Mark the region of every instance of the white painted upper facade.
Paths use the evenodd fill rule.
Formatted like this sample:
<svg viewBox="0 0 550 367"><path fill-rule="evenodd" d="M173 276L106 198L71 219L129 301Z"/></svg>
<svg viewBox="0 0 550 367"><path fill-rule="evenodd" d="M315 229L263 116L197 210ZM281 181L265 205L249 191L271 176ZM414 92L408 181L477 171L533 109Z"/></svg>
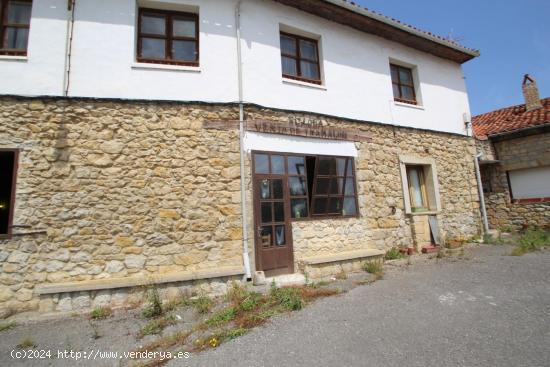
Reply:
<svg viewBox="0 0 550 367"><path fill-rule="evenodd" d="M239 102L238 63L236 25L237 0L76 0L72 42L68 42L70 12L67 8L67 0L34 0L33 5L27 57L0 56L0 94L63 96L68 85L68 96L80 97L219 102ZM243 90L243 101L268 107L313 112L346 118L463 134L467 133L463 117L470 114L467 93L461 65L397 43L329 21L270 0L243 0L240 5ZM144 64L136 62L137 18L139 6L197 13L199 17L200 43L200 65L196 67ZM322 84L318 85L284 79L282 75L280 47L280 30L318 39ZM394 102L389 61L413 68L418 106ZM70 48L70 60L66 56Z"/></svg>

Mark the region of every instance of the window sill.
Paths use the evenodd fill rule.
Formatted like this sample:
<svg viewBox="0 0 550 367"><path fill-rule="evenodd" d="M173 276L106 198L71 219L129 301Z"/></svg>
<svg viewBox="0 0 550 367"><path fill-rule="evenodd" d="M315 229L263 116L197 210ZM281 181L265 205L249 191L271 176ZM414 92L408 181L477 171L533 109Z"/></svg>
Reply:
<svg viewBox="0 0 550 367"><path fill-rule="evenodd" d="M428 210L430 211L414 212L408 212L405 214L409 215L414 216L436 215L440 213L440 211L434 210Z"/></svg>
<svg viewBox="0 0 550 367"><path fill-rule="evenodd" d="M282 80L283 84L287 84L296 85L307 87L314 89L322 90L326 91L327 89L324 85L320 85L292 79L287 78L283 78Z"/></svg>
<svg viewBox="0 0 550 367"><path fill-rule="evenodd" d="M420 105L415 105L407 103L395 101L395 100L393 101L396 106L412 108L413 109L421 110L425 110L424 106Z"/></svg>
<svg viewBox="0 0 550 367"><path fill-rule="evenodd" d="M534 198L518 199L514 199L512 200L512 204L524 204L543 203L549 203L550 201L550 197L543 197L541 198Z"/></svg>
<svg viewBox="0 0 550 367"><path fill-rule="evenodd" d="M202 71L200 67L191 66L175 65L162 64L146 63L142 63L134 62L131 66L132 69L138 69L161 70L173 71L190 72L194 72L199 73Z"/></svg>
<svg viewBox="0 0 550 367"><path fill-rule="evenodd" d="M0 60L3 61L11 61L26 62L28 61L28 57L26 56L22 56L4 55L0 55Z"/></svg>

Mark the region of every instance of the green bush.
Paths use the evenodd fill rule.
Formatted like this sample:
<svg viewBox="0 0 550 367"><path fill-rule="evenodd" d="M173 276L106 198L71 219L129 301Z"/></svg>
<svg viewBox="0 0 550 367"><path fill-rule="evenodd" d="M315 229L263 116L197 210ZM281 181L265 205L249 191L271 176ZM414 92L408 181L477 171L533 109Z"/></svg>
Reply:
<svg viewBox="0 0 550 367"><path fill-rule="evenodd" d="M92 319L101 319L109 317L112 315L112 309L108 307L98 307L94 309L93 309L90 315L91 320Z"/></svg>
<svg viewBox="0 0 550 367"><path fill-rule="evenodd" d="M513 249L511 255L516 256L520 256L526 253L536 251L546 246L550 246L550 233L546 231L540 230L527 230L519 239L519 246Z"/></svg>
<svg viewBox="0 0 550 367"><path fill-rule="evenodd" d="M147 318L151 318L160 316L164 313L162 303L157 287L151 287L149 291L148 300L149 304L143 312L143 316Z"/></svg>
<svg viewBox="0 0 550 367"><path fill-rule="evenodd" d="M198 313L203 314L208 313L212 307L213 303L212 299L209 298L205 296L201 296L196 299L192 301L193 304Z"/></svg>
<svg viewBox="0 0 550 367"><path fill-rule="evenodd" d="M363 269L367 272L371 274L381 274L383 270L383 266L381 262L381 261L374 260L374 261L365 262L363 266Z"/></svg>
<svg viewBox="0 0 550 367"><path fill-rule="evenodd" d="M401 259L406 257L406 255L401 252L398 247L394 247L392 248L386 252L385 257L386 260L390 260Z"/></svg>

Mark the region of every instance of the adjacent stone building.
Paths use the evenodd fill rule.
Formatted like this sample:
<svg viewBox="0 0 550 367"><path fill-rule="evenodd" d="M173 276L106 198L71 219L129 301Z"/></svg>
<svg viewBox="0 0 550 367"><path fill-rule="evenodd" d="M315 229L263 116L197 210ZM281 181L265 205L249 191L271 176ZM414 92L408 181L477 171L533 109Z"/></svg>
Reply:
<svg viewBox="0 0 550 367"><path fill-rule="evenodd" d="M0 44L0 247L0 316L26 311L85 311L98 306L120 307L142 303L144 288L155 285L166 299L200 293L223 294L231 281L250 281L256 271L277 279L288 274L306 274L313 279L358 270L366 259L383 255L392 246L416 250L453 241L466 241L481 234L479 199L474 166L475 142L465 129L469 110L461 65L480 53L341 1L198 1L114 1L98 4L76 1L68 11L66 0L25 1L21 22L30 28L28 39ZM39 36L47 32L51 43L45 47ZM353 59L341 56L354 51ZM112 42L93 42L101 38Z"/></svg>
<svg viewBox="0 0 550 367"><path fill-rule="evenodd" d="M525 104L506 108L473 117L473 128L480 157L481 175L489 225L494 229L523 229L527 227L550 227L550 98L540 99L536 83L532 77L525 75L523 83L523 90L525 98Z"/></svg>

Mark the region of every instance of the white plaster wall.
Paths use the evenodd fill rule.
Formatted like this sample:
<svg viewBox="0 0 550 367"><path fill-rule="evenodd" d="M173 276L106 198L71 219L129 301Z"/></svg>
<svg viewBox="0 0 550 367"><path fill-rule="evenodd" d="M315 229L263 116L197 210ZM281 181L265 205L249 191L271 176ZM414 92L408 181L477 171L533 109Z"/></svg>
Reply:
<svg viewBox="0 0 550 367"><path fill-rule="evenodd" d="M78 0L73 48L73 68L71 80L72 87L70 92L71 96L101 97L220 102L229 102L238 100L236 48L234 7L236 2L230 0L162 1L161 4L173 3L199 7L200 51L200 67L196 70L162 70L135 68L136 20L137 4L135 0Z"/></svg>
<svg viewBox="0 0 550 367"><path fill-rule="evenodd" d="M28 56L23 59L18 57L0 56L0 94L9 94L30 96L45 95L61 95L63 91L63 79L65 60L65 55L67 24L67 0L35 0L32 8L31 29L29 36Z"/></svg>
<svg viewBox="0 0 550 367"><path fill-rule="evenodd" d="M465 134L463 113L469 112L467 93L460 65L341 25L318 18L268 0L245 2L243 7L242 26L245 43L243 50L245 100L272 107L311 111L350 118ZM320 37L324 89L286 83L282 81L281 72L279 30L281 24ZM422 109L394 104L389 66L390 58L417 66L422 104ZM260 17L256 14L267 14Z"/></svg>
<svg viewBox="0 0 550 367"><path fill-rule="evenodd" d="M315 112L349 118L465 134L463 114L469 110L465 85L460 65L313 16L268 0L242 0L242 14L244 101L271 107ZM199 9L200 27L200 67L196 70L136 68L135 57L137 0L77 0L76 18L72 51L70 96L220 102L238 101L238 93L235 28L235 0L148 0L149 4L155 2L168 6L190 6ZM29 57L26 62L0 61L0 94L62 95L66 20L66 0L40 0L34 2L30 36ZM281 71L279 32L281 24L318 36L320 41L324 85L319 88L283 82ZM389 68L390 58L416 66L422 106L417 108L394 103Z"/></svg>

